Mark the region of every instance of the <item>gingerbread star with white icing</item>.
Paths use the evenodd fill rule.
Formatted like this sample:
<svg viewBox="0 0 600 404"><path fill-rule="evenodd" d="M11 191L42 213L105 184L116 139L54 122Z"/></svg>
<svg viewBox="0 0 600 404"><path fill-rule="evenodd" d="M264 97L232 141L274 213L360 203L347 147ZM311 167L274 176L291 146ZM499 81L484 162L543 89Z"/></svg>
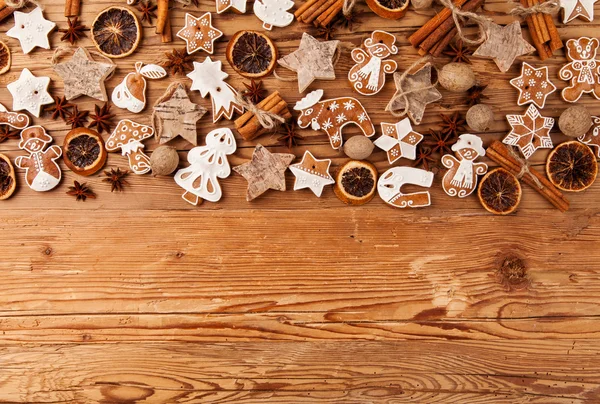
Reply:
<svg viewBox="0 0 600 404"><path fill-rule="evenodd" d="M519 91L518 105L520 106L525 105L530 103L534 104L539 108L544 108L546 99L548 95L556 91L556 86L548 79L548 68L545 66L537 69L525 62L523 62L520 76L511 80L509 83Z"/></svg>
<svg viewBox="0 0 600 404"><path fill-rule="evenodd" d="M212 14L208 12L198 18L197 18L190 14L186 14L185 19L185 25L177 34L178 37L186 41L187 53L191 54L199 50L203 50L213 55L214 50L214 41L224 34L220 31L212 26Z"/></svg>
<svg viewBox="0 0 600 404"><path fill-rule="evenodd" d="M579 18L589 22L593 21L594 15L594 3L599 0L560 0L560 6L563 10L563 23L566 24L571 21L579 17Z"/></svg>
<svg viewBox="0 0 600 404"><path fill-rule="evenodd" d="M381 123L381 126L383 135L373 142L376 146L386 151L389 163L391 164L401 158L406 158L412 160L416 160L416 146L424 139L423 135L414 131L408 117L400 121L395 124L385 123Z"/></svg>
<svg viewBox="0 0 600 404"><path fill-rule="evenodd" d="M13 98L13 111L26 110L36 117L40 117L41 107L45 105L55 102L47 90L51 79L47 77L36 77L26 68L24 68L18 80L8 84L7 87Z"/></svg>
<svg viewBox="0 0 600 404"><path fill-rule="evenodd" d="M218 15L230 9L236 12L242 13L242 14L246 13L247 4L247 0L216 0L216 8Z"/></svg>
<svg viewBox="0 0 600 404"><path fill-rule="evenodd" d="M335 181L329 172L331 161L330 159L324 159L320 160L315 158L310 151L306 151L301 162L290 166L290 170L296 178L294 185L294 190L298 190L308 188L318 197L321 196L324 186L334 184Z"/></svg>
<svg viewBox="0 0 600 404"><path fill-rule="evenodd" d="M492 22L487 22L485 25L486 39L475 52L474 55L493 59L501 72L507 72L510 68L517 57L533 52L536 49L523 38L520 24L517 20L505 26L501 26Z"/></svg>
<svg viewBox="0 0 600 404"><path fill-rule="evenodd" d="M520 150L526 160L539 148L553 148L553 143L550 134L550 132L554 124L554 119L549 117L543 117L534 105L530 105L524 115L507 115L507 119L512 129L510 133L504 138L502 142L509 145L517 146Z"/></svg>
<svg viewBox="0 0 600 404"><path fill-rule="evenodd" d="M22 48L24 54L27 54L36 47L40 47L46 49L50 49L48 34L56 27L55 23L44 18L41 7L37 7L29 13L25 13L18 11L14 11L14 16L15 24L6 34L10 37L18 39Z"/></svg>

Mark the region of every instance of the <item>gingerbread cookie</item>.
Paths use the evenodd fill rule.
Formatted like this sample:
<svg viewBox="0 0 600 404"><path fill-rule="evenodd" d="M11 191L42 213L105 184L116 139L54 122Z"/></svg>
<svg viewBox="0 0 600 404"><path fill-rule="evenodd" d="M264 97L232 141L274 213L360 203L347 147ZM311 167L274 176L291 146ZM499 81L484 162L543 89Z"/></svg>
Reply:
<svg viewBox="0 0 600 404"><path fill-rule="evenodd" d="M26 110L36 117L40 117L41 106L54 103L54 100L47 91L50 81L49 77L35 77L26 67L22 71L18 80L8 84L7 87L13 98L13 110L17 111Z"/></svg>
<svg viewBox="0 0 600 404"><path fill-rule="evenodd" d="M40 47L46 49L50 49L50 45L48 36L52 30L56 27L55 23L44 18L42 10L39 6L28 13L24 13L19 11L14 11L14 16L15 24L6 34L10 37L18 39L22 48L24 54L27 54L36 47Z"/></svg>
<svg viewBox="0 0 600 404"><path fill-rule="evenodd" d="M188 154L188 160L190 166L179 170L175 175L175 182L186 191L181 197L192 205L198 205L203 200L207 200L211 202L216 202L220 200L222 196L222 191L219 183L218 178L226 178L231 174L231 170L227 157L236 151L236 142L233 134L231 130L227 128L221 128L212 131L206 135L206 146L196 147L191 150Z"/></svg>
<svg viewBox="0 0 600 404"><path fill-rule="evenodd" d="M247 4L247 0L216 0L216 10L218 15L230 9L238 13L244 14L246 12Z"/></svg>
<svg viewBox="0 0 600 404"><path fill-rule="evenodd" d="M401 189L403 185L407 184L430 188L433 182L434 174L426 170L410 167L393 167L381 175L378 181L377 188L380 198L389 205L399 208L404 208L409 207L414 208L430 206L431 200L429 191L409 193L407 194L402 193Z"/></svg>
<svg viewBox="0 0 600 404"><path fill-rule="evenodd" d="M554 118L543 117L535 106L530 105L524 115L507 115L508 122L512 128L511 132L504 138L502 142L509 145L513 145L518 147L526 160L539 148L553 148L553 144L550 135L550 131L554 124Z"/></svg>
<svg viewBox="0 0 600 404"><path fill-rule="evenodd" d="M375 129L373 124L365 109L359 101L354 98L346 97L321 101L323 94L323 90L317 90L310 93L304 98L295 104L294 110L302 112L298 119L298 124L301 128L305 128L310 125L313 130L322 130L328 135L331 145L334 149L338 149L343 145L342 131L344 127L350 124L357 125L362 131L365 136L370 137L375 134Z"/></svg>
<svg viewBox="0 0 600 404"><path fill-rule="evenodd" d="M577 102L583 93L591 93L595 98L600 99L600 73L598 72L599 66L596 60L596 56L599 44L599 40L595 38L582 37L578 39L571 39L566 42L568 64L561 68L559 72L559 77L563 80L570 81L570 85L562 90L562 96L565 101L570 102Z"/></svg>
<svg viewBox="0 0 600 404"><path fill-rule="evenodd" d="M231 120L235 112L244 113L244 107L238 104L236 100L237 94L236 90L224 81L229 75L222 71L222 66L221 61L217 61L213 62L208 56L203 63L193 62L194 70L186 76L193 80L190 90L195 90L199 91L202 97L211 96L213 116L213 123L215 123L223 117Z"/></svg>
<svg viewBox="0 0 600 404"><path fill-rule="evenodd" d="M585 135L578 137L579 141L589 146L593 151L595 148L598 158L600 158L600 117L592 116L592 120L593 124L592 126Z"/></svg>
<svg viewBox="0 0 600 404"><path fill-rule="evenodd" d="M442 157L442 163L448 170L443 178L442 185L445 192L450 196L456 196L463 198L469 195L477 188L478 176L486 173L488 168L487 164L474 162L478 157L486 155L482 140L478 136L470 134L464 134L458 137L458 141L452 146L452 150L457 157L447 154Z"/></svg>
<svg viewBox="0 0 600 404"><path fill-rule="evenodd" d="M185 17L185 25L177 34L177 36L185 41L188 54L191 54L199 50L203 50L213 55L214 50L214 41L224 34L220 31L212 26L212 14L208 12L198 18L188 13Z"/></svg>
<svg viewBox="0 0 600 404"><path fill-rule="evenodd" d="M144 174L151 171L150 160L148 156L143 152L144 147L142 141L151 137L154 135L154 130L152 127L140 124L127 119L122 119L116 126L106 143L106 150L110 152L115 152L121 150L123 155L128 157L130 167L135 174Z"/></svg>
<svg viewBox="0 0 600 404"><path fill-rule="evenodd" d="M18 129L25 129L29 124L30 120L28 115L22 113L12 112L8 111L4 105L0 104L0 125L7 125L13 128Z"/></svg>
<svg viewBox="0 0 600 404"><path fill-rule="evenodd" d="M398 66L394 60L385 60L387 57L398 54L398 49L396 45L396 37L392 34L378 30L373 32L369 38L364 41L364 45L365 49L357 48L353 49L351 53L352 58L356 64L351 69L349 73L349 80L353 88L359 93L363 95L373 95L379 93L385 84L386 78L386 74L392 74L397 70Z"/></svg>
<svg viewBox="0 0 600 404"><path fill-rule="evenodd" d="M299 190L305 188L310 188L313 193L318 197L321 196L324 186L334 184L335 181L329 172L331 161L330 159L324 159L320 160L315 158L310 151L306 150L304 155L302 161L289 167L296 178L294 185L294 190Z"/></svg>
<svg viewBox="0 0 600 404"><path fill-rule="evenodd" d="M594 13L594 3L599 0L560 0L559 4L563 11L563 24L566 24L571 21L578 17L583 20L590 22L593 21Z"/></svg>
<svg viewBox="0 0 600 404"><path fill-rule="evenodd" d="M160 79L166 77L167 73L163 67L153 64L144 65L142 62L136 62L135 67L136 71L127 75L123 80L114 90L111 97L112 101L117 107L129 110L130 112L137 113L141 112L144 108L146 104L146 90L147 84L146 79Z"/></svg>
<svg viewBox="0 0 600 404"><path fill-rule="evenodd" d="M548 77L548 67L545 66L537 69L523 61L520 76L511 80L509 83L519 91L518 105L521 106L529 103L533 103L539 108L544 108L547 96L556 91L556 88Z"/></svg>
<svg viewBox="0 0 600 404"><path fill-rule="evenodd" d="M258 18L263 22L263 28L267 30L272 30L273 27L285 27L291 24L294 19L294 14L286 12L294 6L294 1L290 0L255 0L253 9L256 16Z"/></svg>
<svg viewBox="0 0 600 404"><path fill-rule="evenodd" d="M391 164L401 158L406 158L412 160L416 160L416 150L417 144L423 140L424 136L414 131L408 117L395 124L385 123L381 123L381 126L383 135L373 142L376 146L386 151L389 163Z"/></svg>
<svg viewBox="0 0 600 404"><path fill-rule="evenodd" d="M40 192L48 191L54 188L59 184L62 177L62 173L60 168L56 161L62 154L61 147L54 145L46 149L47 144L53 142L53 138L47 134L44 128L40 126L33 126L26 129L21 132L21 140L19 144L19 148L30 153L30 156L18 156L15 161L16 166L26 170L25 178L28 185L32 190Z"/></svg>

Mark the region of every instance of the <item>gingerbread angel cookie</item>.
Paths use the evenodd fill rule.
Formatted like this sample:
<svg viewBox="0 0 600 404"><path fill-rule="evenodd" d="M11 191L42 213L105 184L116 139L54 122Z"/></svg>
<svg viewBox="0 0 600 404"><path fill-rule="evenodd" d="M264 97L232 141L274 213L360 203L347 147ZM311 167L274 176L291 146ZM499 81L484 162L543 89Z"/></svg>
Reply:
<svg viewBox="0 0 600 404"><path fill-rule="evenodd" d="M470 134L463 134L452 147L452 151L455 152L456 157L449 154L442 156L442 164L449 169L444 176L442 183L444 191L450 196L456 196L463 198L471 194L476 188L478 180L478 175L482 175L486 173L488 168L487 164L474 162L479 157L485 155L482 139L477 136Z"/></svg>
<svg viewBox="0 0 600 404"><path fill-rule="evenodd" d="M568 64L561 68L559 72L559 77L563 80L570 81L570 85L562 90L562 96L565 101L570 102L577 102L583 93L591 93L595 98L600 99L600 79L599 66L596 60L596 56L599 44L598 39L592 38L582 37L578 39L571 39L566 42Z"/></svg>
<svg viewBox="0 0 600 404"><path fill-rule="evenodd" d="M323 90L317 90L310 93L304 98L295 104L294 110L302 112L298 119L298 124L301 128L305 128L310 125L313 130L322 130L328 135L331 145L334 149L338 149L343 145L342 131L344 127L350 124L354 124L360 127L365 136L370 137L375 134L375 128L365 109L359 101L354 98L346 97L321 101L323 94Z"/></svg>
<svg viewBox="0 0 600 404"><path fill-rule="evenodd" d="M395 45L396 39L395 35L383 31L377 30L372 33L370 37L364 41L364 49L359 48L353 49L351 55L356 65L352 67L349 73L349 80L354 89L359 93L363 95L374 95L381 91L385 83L385 75L394 73L398 67L397 63L392 60L384 60L387 58L398 53L398 47Z"/></svg>
<svg viewBox="0 0 600 404"><path fill-rule="evenodd" d="M54 145L44 150L48 144L54 139L47 134L44 128L40 126L33 126L26 129L21 132L21 140L19 144L19 148L30 153L30 156L18 156L15 161L16 166L26 170L25 179L29 187L35 191L41 192L48 191L56 187L60 182L62 175L61 170L56 161L62 154L61 147Z"/></svg>

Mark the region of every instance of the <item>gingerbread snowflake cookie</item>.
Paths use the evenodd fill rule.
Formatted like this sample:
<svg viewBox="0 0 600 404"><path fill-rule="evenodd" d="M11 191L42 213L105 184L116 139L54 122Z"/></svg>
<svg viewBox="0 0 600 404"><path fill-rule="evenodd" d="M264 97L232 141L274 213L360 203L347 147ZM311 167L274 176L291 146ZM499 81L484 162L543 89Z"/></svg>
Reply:
<svg viewBox="0 0 600 404"><path fill-rule="evenodd" d="M365 136L370 137L375 134L375 128L366 110L356 98L347 97L325 100L321 100L323 96L323 90L317 90L310 93L304 98L295 104L294 109L302 114L298 118L298 124L301 128L305 128L309 126L314 130L322 130L328 135L331 145L334 149L338 149L343 145L342 130L348 125L353 124L358 126L362 131Z"/></svg>
<svg viewBox="0 0 600 404"><path fill-rule="evenodd" d="M36 77L26 68L24 68L18 80L7 85L7 87L13 98L13 110L16 111L26 110L36 117L40 117L41 107L44 105L51 104L55 101L50 95L47 90L51 79L47 77Z"/></svg>
<svg viewBox="0 0 600 404"><path fill-rule="evenodd" d="M526 160L539 148L553 148L553 144L550 135L550 131L554 124L554 118L543 117L535 106L530 105L524 115L507 115L507 119L512 129L510 133L503 139L503 143L516 146L519 148Z"/></svg>
<svg viewBox="0 0 600 404"><path fill-rule="evenodd" d="M26 182L31 189L35 191L42 192L48 191L56 187L60 182L62 175L61 170L56 160L62 156L62 151L59 146L53 145L46 149L46 146L53 141L53 138L47 134L44 128L40 126L33 126L26 129L21 132L21 140L19 144L19 148L30 153L29 156L18 156L15 161L16 166L26 170L25 176Z"/></svg>
<svg viewBox="0 0 600 404"><path fill-rule="evenodd" d="M556 91L556 86L548 79L548 67L535 68L527 63L523 62L520 76L511 80L509 83L519 91L518 105L520 106L525 105L530 103L534 104L539 108L544 108L547 96Z"/></svg>
<svg viewBox="0 0 600 404"><path fill-rule="evenodd" d="M385 84L386 78L386 74L392 74L397 70L398 64L393 60L386 60L389 56L398 54L398 48L395 44L397 38L392 34L377 30L372 33L364 42L365 49L357 48L352 50L351 56L356 64L351 69L349 73L349 80L354 90L363 95L373 95L379 93Z"/></svg>
<svg viewBox="0 0 600 404"><path fill-rule="evenodd" d="M320 197L324 187L335 183L335 181L329 172L331 161L330 159L316 159L310 151L306 151L301 162L290 166L289 168L296 178L294 185L294 190L298 190L308 188L318 197Z"/></svg>
<svg viewBox="0 0 600 404"><path fill-rule="evenodd" d="M50 33L56 26L56 24L44 18L41 7L37 7L29 13L25 13L18 11L14 11L14 16L15 24L6 34L10 37L18 39L24 54L27 54L36 47L40 47L46 49L50 49L50 45L48 37Z"/></svg>
<svg viewBox="0 0 600 404"><path fill-rule="evenodd" d="M478 175L482 175L486 173L488 168L487 164L474 162L478 157L486 155L482 140L478 136L470 134L462 134L452 148L455 156L447 154L442 157L442 163L448 170L443 178L442 185L445 192L450 196L462 198L469 196L476 189L478 181Z"/></svg>
<svg viewBox="0 0 600 404"><path fill-rule="evenodd" d="M599 45L599 40L595 38L582 37L578 39L571 39L566 42L568 64L561 68L559 72L559 77L563 80L570 81L570 85L562 90L562 96L565 101L570 102L577 102L583 93L591 93L595 98L600 99L600 73L598 72L599 66L596 56Z"/></svg>
<svg viewBox="0 0 600 404"><path fill-rule="evenodd" d="M412 207L410 208L426 207L431 205L431 199L429 191L416 192L410 193L403 193L401 189L404 185L414 185L426 188L430 188L433 182L434 174L426 170L410 167L393 167L381 175L378 181L377 188L378 193L381 199L388 204L394 207L401 208Z"/></svg>
<svg viewBox="0 0 600 404"><path fill-rule="evenodd" d="M212 14L208 12L198 18L188 13L185 17L185 25L177 34L177 36L185 41L188 54L191 54L199 50L203 50L213 55L214 50L214 41L224 34L220 31L212 26Z"/></svg>
<svg viewBox="0 0 600 404"><path fill-rule="evenodd" d="M376 146L386 151L389 163L391 164L401 158L406 158L412 160L416 160L416 146L424 139L423 135L414 131L408 117L401 121L395 124L385 123L381 123L381 127L383 135L373 142Z"/></svg>

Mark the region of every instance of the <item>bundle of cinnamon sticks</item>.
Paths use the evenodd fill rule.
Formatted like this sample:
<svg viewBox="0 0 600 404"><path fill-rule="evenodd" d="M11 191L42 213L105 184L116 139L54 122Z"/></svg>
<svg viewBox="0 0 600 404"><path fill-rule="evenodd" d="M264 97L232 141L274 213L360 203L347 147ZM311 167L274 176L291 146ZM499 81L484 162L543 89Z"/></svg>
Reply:
<svg viewBox="0 0 600 404"><path fill-rule="evenodd" d="M252 112L248 111L233 122L237 131L244 140L252 140L259 136L267 131L261 124L256 116ZM280 93L276 91L256 105L260 109L278 115L285 119L286 121L292 118L292 115L288 108L287 102L281 98Z"/></svg>
<svg viewBox="0 0 600 404"><path fill-rule="evenodd" d="M552 204L562 212L566 212L569 208L569 202L566 198L545 176L534 169L530 167L522 176L521 180L533 188ZM523 168L523 163L519 161L512 155L507 146L499 141L495 141L486 149L486 156L514 175L518 176L521 172Z"/></svg>
<svg viewBox="0 0 600 404"><path fill-rule="evenodd" d="M294 14L297 20L308 24L312 23L318 27L324 27L330 24L343 9L344 0L307 0L303 5L298 8Z"/></svg>
<svg viewBox="0 0 600 404"><path fill-rule="evenodd" d="M529 29L533 44L537 50L541 60L544 60L552 56L555 51L563 47L563 43L558 32L551 15L543 13L537 13L526 16L525 19ZM526 8L532 7L544 2L544 0L520 0L521 5Z"/></svg>
<svg viewBox="0 0 600 404"><path fill-rule="evenodd" d="M408 38L409 42L416 48L421 56L423 56L429 53L436 57L440 56L456 35L458 31L453 19L451 9L444 8L418 30ZM462 11L475 12L485 3L485 0L454 0L453 2L456 7L460 7Z"/></svg>

